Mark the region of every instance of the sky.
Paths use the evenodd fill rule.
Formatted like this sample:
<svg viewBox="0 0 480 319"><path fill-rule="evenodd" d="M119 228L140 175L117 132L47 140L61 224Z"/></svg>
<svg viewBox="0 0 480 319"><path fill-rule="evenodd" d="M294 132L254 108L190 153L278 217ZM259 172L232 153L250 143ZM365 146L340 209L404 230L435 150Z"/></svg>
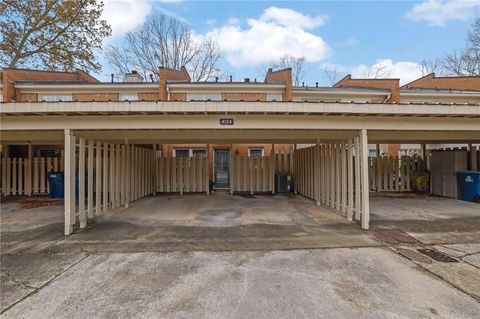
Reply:
<svg viewBox="0 0 480 319"><path fill-rule="evenodd" d="M105 4L103 16L112 27L112 36L104 41L104 45L121 43L125 33L138 27L149 15L164 14L175 17L186 25L198 39L207 37L215 40L222 51L222 58L219 65L223 72L232 75L239 80L245 77L262 79L265 69L274 61L285 55L306 58L308 71L304 79L306 85L330 85L324 69L336 69L341 77L349 73L354 77L369 77L379 65L383 74L400 79L403 84L422 76L419 65L422 60L431 60L464 47L468 31L474 19L480 16L480 0L367 1L207 1L167 0L103 0ZM103 68L98 78L107 82L112 71L102 58Z"/></svg>

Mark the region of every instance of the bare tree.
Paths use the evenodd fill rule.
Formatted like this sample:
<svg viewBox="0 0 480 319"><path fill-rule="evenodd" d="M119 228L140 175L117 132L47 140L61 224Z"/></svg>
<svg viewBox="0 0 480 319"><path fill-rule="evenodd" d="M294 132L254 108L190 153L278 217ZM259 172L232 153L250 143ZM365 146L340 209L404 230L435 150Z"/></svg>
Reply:
<svg viewBox="0 0 480 319"><path fill-rule="evenodd" d="M460 76L469 76L480 75L480 18L476 18L472 25L472 29L468 33L467 42L465 48L460 51L454 51L445 55L442 61L442 66L446 74Z"/></svg>
<svg viewBox="0 0 480 319"><path fill-rule="evenodd" d="M419 65L419 69L421 72L423 77L424 76L433 73L435 73L442 72L441 67L442 69L442 61L439 59L436 59L432 60L422 60Z"/></svg>
<svg viewBox="0 0 480 319"><path fill-rule="evenodd" d="M324 68L323 67L323 71L328 80L332 86L337 83L340 77L340 74L338 70L335 66L328 66Z"/></svg>
<svg viewBox="0 0 480 319"><path fill-rule="evenodd" d="M190 31L175 18L164 15L150 17L143 25L126 34L122 45L111 45L106 48L106 59L119 77L135 69L145 77L151 74L158 80L158 68L161 66L179 70L183 65L187 68L193 81L207 81L219 73L217 63L221 56L220 50L214 41L209 39L203 40L195 39Z"/></svg>
<svg viewBox="0 0 480 319"><path fill-rule="evenodd" d="M273 68L292 68L292 72L293 80L295 86L299 86L302 81L307 73L306 64L305 66L306 58L304 57L294 57L289 55L285 55L277 61L273 62L272 65Z"/></svg>
<svg viewBox="0 0 480 319"><path fill-rule="evenodd" d="M381 63L377 63L366 69L363 73L363 77L367 78L376 79L383 78L387 78L391 76L391 71L389 70L387 65Z"/></svg>

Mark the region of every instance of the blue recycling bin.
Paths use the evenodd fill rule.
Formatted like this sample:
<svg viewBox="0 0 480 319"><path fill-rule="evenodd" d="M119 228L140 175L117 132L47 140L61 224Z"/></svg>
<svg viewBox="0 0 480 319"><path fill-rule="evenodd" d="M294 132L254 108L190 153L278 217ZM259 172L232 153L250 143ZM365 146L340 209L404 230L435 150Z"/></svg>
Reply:
<svg viewBox="0 0 480 319"><path fill-rule="evenodd" d="M476 197L480 195L480 171L461 171L457 173L458 198L463 200L468 201L474 202Z"/></svg>
<svg viewBox="0 0 480 319"><path fill-rule="evenodd" d="M52 198L64 198L64 173L62 172L50 172L48 175L49 188L50 192L49 197Z"/></svg>
<svg viewBox="0 0 480 319"><path fill-rule="evenodd" d="M64 173L62 172L51 172L48 174L49 190L50 190L49 197L52 198L64 198ZM75 183L75 195L78 199L79 194L78 189L79 191L78 182L78 174L76 174Z"/></svg>

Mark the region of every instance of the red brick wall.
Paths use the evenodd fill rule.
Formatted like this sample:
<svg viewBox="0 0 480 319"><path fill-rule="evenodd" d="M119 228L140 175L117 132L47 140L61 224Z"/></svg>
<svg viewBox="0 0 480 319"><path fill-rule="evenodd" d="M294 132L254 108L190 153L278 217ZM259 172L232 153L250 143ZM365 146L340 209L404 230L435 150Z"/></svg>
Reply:
<svg viewBox="0 0 480 319"><path fill-rule="evenodd" d="M23 69L11 69L7 68L3 70L2 74L3 86L3 91L4 101L17 100L16 93L14 86L15 81L22 80L68 80L72 81L79 80L85 81L91 83L95 83L99 81L84 72L78 69L76 72L66 72L44 71L33 70Z"/></svg>
<svg viewBox="0 0 480 319"><path fill-rule="evenodd" d="M38 95L39 94L33 93L18 93L16 94L17 98L16 100L19 102L26 102L30 101L33 102L37 101Z"/></svg>
<svg viewBox="0 0 480 319"><path fill-rule="evenodd" d="M480 76L449 77L436 77L434 73L428 75L402 86L402 88L410 88L443 89L450 90L448 89L457 90L480 90Z"/></svg>
<svg viewBox="0 0 480 319"><path fill-rule="evenodd" d="M145 92L143 93L139 93L138 96L139 100L150 101L156 101L159 99L159 95L158 92Z"/></svg>
<svg viewBox="0 0 480 319"><path fill-rule="evenodd" d="M352 79L351 75L347 75L333 86L336 87L360 87L375 88L390 89L391 94L390 98L385 102L390 103L400 103L400 96L399 79Z"/></svg>
<svg viewBox="0 0 480 319"><path fill-rule="evenodd" d="M72 96L73 101L118 101L119 97L119 93L73 93Z"/></svg>
<svg viewBox="0 0 480 319"><path fill-rule="evenodd" d="M290 68L274 71L270 68L267 73L265 79L266 82L277 81L284 81L286 86L285 91L283 94L283 101L292 101L292 69Z"/></svg>
<svg viewBox="0 0 480 319"><path fill-rule="evenodd" d="M181 80L190 81L190 77L187 70L183 67L179 70L175 70L167 68L161 67L159 69L159 100L164 101L166 101L168 96L167 95L167 81L172 80Z"/></svg>
<svg viewBox="0 0 480 319"><path fill-rule="evenodd" d="M233 156L237 156L244 157L248 156L248 149L253 147L254 148L264 148L264 155L269 156L271 149L271 144L233 144L232 147ZM173 157L173 150L177 148L206 148L206 144L163 144L161 148L162 150L162 156ZM215 148L225 148L230 149L230 144L211 144L209 150L210 174L210 178L213 179L213 156ZM282 151L287 152L294 148L291 144L275 144L275 151Z"/></svg>
<svg viewBox="0 0 480 319"><path fill-rule="evenodd" d="M222 93L222 100L233 101L266 101L266 93Z"/></svg>
<svg viewBox="0 0 480 319"><path fill-rule="evenodd" d="M186 101L186 93L170 93L170 101Z"/></svg>

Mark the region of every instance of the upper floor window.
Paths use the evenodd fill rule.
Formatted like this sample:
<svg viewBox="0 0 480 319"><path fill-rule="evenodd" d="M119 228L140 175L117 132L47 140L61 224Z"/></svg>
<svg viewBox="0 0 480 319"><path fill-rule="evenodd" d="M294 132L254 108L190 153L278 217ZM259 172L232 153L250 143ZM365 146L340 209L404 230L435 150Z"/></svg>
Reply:
<svg viewBox="0 0 480 319"><path fill-rule="evenodd" d="M249 148L248 151L248 156L251 157L263 157L264 155L264 149L262 148Z"/></svg>
<svg viewBox="0 0 480 319"><path fill-rule="evenodd" d="M187 101L221 101L221 94L187 94Z"/></svg>
<svg viewBox="0 0 480 319"><path fill-rule="evenodd" d="M120 93L119 97L119 101L137 101L138 99L138 93Z"/></svg>
<svg viewBox="0 0 480 319"><path fill-rule="evenodd" d="M54 94L48 93L50 94L40 94L38 98L39 101L51 102L66 101L72 101L72 95L70 94Z"/></svg>
<svg viewBox="0 0 480 319"><path fill-rule="evenodd" d="M281 101L283 100L282 95L283 94L267 94L267 101Z"/></svg>

